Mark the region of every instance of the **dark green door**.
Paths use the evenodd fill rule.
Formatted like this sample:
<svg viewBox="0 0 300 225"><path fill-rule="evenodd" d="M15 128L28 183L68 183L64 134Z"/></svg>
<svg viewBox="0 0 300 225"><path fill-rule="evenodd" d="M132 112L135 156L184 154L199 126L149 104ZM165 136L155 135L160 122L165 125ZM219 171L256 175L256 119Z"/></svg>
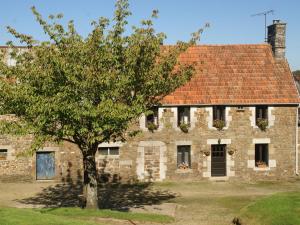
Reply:
<svg viewBox="0 0 300 225"><path fill-rule="evenodd" d="M226 176L226 145L212 145L211 148L211 176Z"/></svg>

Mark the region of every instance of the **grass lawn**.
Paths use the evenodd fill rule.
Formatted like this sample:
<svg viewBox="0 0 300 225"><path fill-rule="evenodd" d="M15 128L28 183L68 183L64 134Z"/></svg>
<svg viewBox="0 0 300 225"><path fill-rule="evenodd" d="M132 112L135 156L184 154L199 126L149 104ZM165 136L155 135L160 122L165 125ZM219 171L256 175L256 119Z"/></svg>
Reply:
<svg viewBox="0 0 300 225"><path fill-rule="evenodd" d="M19 190L20 184L1 184L0 190L0 225L88 225L92 224L97 225L103 224L108 225L127 225L131 224L128 220L136 221L136 224L164 224L169 223L173 225L227 225L232 224L233 218L237 217L241 218L243 225L300 225L300 180L286 182L257 182L253 183L231 182L209 182L205 181L191 182L159 182L150 186L143 192L146 199L157 198L161 196L165 197L160 193L169 193L177 197L167 198L162 198L157 204L169 202L161 208L152 205L153 211L147 209L144 211L156 213L160 209L160 213L169 212L173 210L176 204L176 212L174 217L155 214L135 213L123 212L108 210L83 210L79 208L59 208L27 209L13 208L18 206L13 199L22 199L31 187L29 186L16 198L14 194ZM124 198L123 201L133 200ZM7 196L12 196L6 200Z"/></svg>
<svg viewBox="0 0 300 225"><path fill-rule="evenodd" d="M63 225L100 225L104 223L95 221L96 218L109 218L125 220L142 221L146 221L163 223L167 223L173 221L173 218L169 216L141 213L136 213L122 212L107 210L83 210L79 208L68 208L46 209L28 209L6 208L0 208L0 225Z"/></svg>
<svg viewBox="0 0 300 225"><path fill-rule="evenodd" d="M249 205L241 210L240 217L245 224L266 225L300 225L300 192L289 192L277 194L260 199Z"/></svg>

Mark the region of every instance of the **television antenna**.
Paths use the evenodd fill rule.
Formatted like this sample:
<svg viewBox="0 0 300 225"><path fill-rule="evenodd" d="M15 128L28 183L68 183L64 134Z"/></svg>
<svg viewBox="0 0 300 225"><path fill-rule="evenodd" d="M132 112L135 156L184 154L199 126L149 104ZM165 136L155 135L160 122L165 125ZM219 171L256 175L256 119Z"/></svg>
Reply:
<svg viewBox="0 0 300 225"><path fill-rule="evenodd" d="M267 16L268 14L272 14L272 15L274 14L274 10L268 10L270 11L266 11L259 13L251 15L251 17L258 16L264 16L265 18L265 42L267 42L267 30L266 32L267 28Z"/></svg>

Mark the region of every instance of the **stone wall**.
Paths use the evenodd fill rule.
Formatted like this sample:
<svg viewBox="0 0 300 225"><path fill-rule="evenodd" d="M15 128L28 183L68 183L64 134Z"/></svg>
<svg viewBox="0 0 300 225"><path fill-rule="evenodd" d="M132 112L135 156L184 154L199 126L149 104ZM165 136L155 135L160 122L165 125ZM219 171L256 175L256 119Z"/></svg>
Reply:
<svg viewBox="0 0 300 225"><path fill-rule="evenodd" d="M249 106L239 110L234 106L226 108L226 126L221 132L212 126L212 107L191 107L191 126L188 133L182 132L177 126L177 107L160 108L159 129L153 132L148 131L144 123L140 123L142 132L125 143L104 143L105 146L116 146L120 148L119 155L111 155L105 156L97 154L96 158L98 171L108 179L117 179L123 181L139 179L152 181L173 180L191 180L214 179L211 175L211 155L203 154L211 151L211 144L226 144L227 148L226 159L226 179L233 180L261 180L288 179L295 176L296 122L296 106L270 106L268 110L269 125L266 131L261 131L255 124L255 107ZM29 157L16 157L17 153L24 151L30 145L31 137L12 137L0 136L0 146L9 149L9 157L5 160L0 160L0 180L8 180L12 179L23 180L35 180L35 156ZM64 143L60 145L47 144L41 151L51 151L55 153L56 170L55 179L64 181L82 179L82 158L80 152L76 146L68 143ZM265 168L257 168L254 161L255 147L257 143L265 143L269 145L269 166ZM178 145L191 145L191 167L187 169L177 169L177 149ZM233 155L229 155L229 150L234 151Z"/></svg>
<svg viewBox="0 0 300 225"><path fill-rule="evenodd" d="M191 120L192 124L188 133L183 133L177 126L176 108L165 108L163 111L163 118L160 118L160 127L163 127L153 133L141 127L144 131L126 144L121 147L120 154L120 160L133 160L132 166L136 168L136 174L139 179L148 179L149 175L149 170L152 171L152 180L162 180L166 179L175 180L186 179L190 180L211 179L211 156L205 156L204 151L211 151L211 144L226 144L228 149L235 151L233 155L226 154L226 161L227 179L241 179L245 180L270 179L287 179L295 176L295 155L296 133L295 129L296 121L296 112L297 108L292 106L272 106L268 108L269 125L266 131L261 131L255 124L255 107L244 107L243 111L235 107L227 107L226 118L227 122L225 130L219 131L211 125L212 117L212 112L211 107L194 107L190 110L193 114ZM256 168L254 162L255 144L264 143L269 144L269 166L266 168ZM183 170L177 169L177 145L191 145L191 168ZM120 168L120 176L125 175ZM137 159L136 152L138 153Z"/></svg>
<svg viewBox="0 0 300 225"><path fill-rule="evenodd" d="M7 158L4 160L0 160L0 181L6 182L19 181L32 181L36 180L36 155L27 153L29 149L32 142L32 136L27 136L17 137L5 135L0 135L0 149L7 149ZM42 148L37 152L45 151L49 152L53 152L55 157L55 175L53 179L60 181L71 182L83 179L82 178L82 160L80 152L76 146L68 143L64 143L59 145L55 144L48 143Z"/></svg>

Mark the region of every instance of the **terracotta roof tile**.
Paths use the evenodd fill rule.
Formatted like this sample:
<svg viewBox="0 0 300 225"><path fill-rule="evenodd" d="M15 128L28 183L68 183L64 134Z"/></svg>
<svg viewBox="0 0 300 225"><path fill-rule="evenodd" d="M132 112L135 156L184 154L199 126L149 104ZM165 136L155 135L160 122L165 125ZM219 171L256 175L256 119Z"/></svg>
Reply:
<svg viewBox="0 0 300 225"><path fill-rule="evenodd" d="M189 82L175 90L174 92L164 98L162 102L165 105L179 105L184 104L188 105L207 104L296 104L300 102L293 78L287 62L274 60L270 45L266 44L259 44L255 45L201 45L190 48L179 57L180 62L185 63L192 63L196 62L196 72Z"/></svg>

